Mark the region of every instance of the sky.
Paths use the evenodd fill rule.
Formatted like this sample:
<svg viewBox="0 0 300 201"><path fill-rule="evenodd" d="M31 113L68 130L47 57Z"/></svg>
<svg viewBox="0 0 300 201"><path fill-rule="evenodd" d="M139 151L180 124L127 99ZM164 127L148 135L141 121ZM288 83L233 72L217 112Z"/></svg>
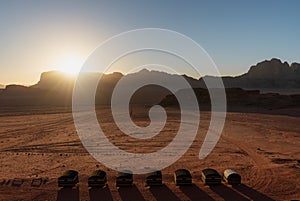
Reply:
<svg viewBox="0 0 300 201"><path fill-rule="evenodd" d="M0 4L0 84L17 84L32 85L38 81L41 73L50 70L65 70L68 66L81 64L100 43L117 34L134 29L150 27L168 29L184 34L200 44L210 55L218 67L221 75L237 75L247 72L250 66L267 59L276 58L289 62L300 62L300 1L295 0L279 1L268 0L262 1L192 1L160 0L98 1L54 0L48 1L42 0L38 1L28 0L24 1L18 0L13 1L3 0Z"/></svg>

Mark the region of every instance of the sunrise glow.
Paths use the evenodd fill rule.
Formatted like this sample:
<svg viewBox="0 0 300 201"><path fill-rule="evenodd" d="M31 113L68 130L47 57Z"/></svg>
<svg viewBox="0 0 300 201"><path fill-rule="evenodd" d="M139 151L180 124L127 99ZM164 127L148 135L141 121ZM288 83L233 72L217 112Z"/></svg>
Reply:
<svg viewBox="0 0 300 201"><path fill-rule="evenodd" d="M77 75L79 73L84 62L84 60L78 57L72 56L71 56L64 59L63 59L58 68L58 70L59 70L67 74L72 75Z"/></svg>

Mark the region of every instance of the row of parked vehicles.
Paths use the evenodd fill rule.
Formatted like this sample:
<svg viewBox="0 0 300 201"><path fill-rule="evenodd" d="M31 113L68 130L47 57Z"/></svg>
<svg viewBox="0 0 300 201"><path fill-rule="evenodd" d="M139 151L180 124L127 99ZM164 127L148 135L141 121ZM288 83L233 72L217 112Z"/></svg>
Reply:
<svg viewBox="0 0 300 201"><path fill-rule="evenodd" d="M223 174L223 178L216 170L210 168L202 169L201 178L205 185L210 185L221 184L222 179L227 183L231 185L237 185L241 183L241 176L235 171L231 169L226 169ZM78 172L74 170L67 170L63 175L58 178L58 187L72 187L76 186L79 181ZM88 179L88 187L94 187L101 188L107 185L107 175L105 171L99 170L95 170L92 174ZM192 175L188 170L184 169L179 169L174 172L174 181L177 186L192 185ZM128 170L128 171L119 172L116 181L116 187L133 186L133 176L132 172ZM146 186L162 186L162 171L154 171L146 175Z"/></svg>

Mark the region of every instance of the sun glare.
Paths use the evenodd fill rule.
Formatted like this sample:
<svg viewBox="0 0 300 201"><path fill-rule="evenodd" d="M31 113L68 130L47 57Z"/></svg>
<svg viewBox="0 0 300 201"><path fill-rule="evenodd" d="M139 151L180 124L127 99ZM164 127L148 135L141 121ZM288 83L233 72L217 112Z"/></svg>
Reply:
<svg viewBox="0 0 300 201"><path fill-rule="evenodd" d="M67 74L72 75L77 75L80 71L84 61L78 57L69 57L67 58L61 62L61 65L59 66L59 70Z"/></svg>

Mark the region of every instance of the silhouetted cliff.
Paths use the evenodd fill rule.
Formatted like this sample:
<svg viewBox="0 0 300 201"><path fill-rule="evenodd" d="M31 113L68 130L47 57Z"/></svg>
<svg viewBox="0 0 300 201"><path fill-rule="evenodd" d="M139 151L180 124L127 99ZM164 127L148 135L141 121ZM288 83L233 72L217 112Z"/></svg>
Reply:
<svg viewBox="0 0 300 201"><path fill-rule="evenodd" d="M248 72L242 75L234 77L222 77L227 93L229 104L234 103L238 105L247 106L254 104L267 105L266 102L274 99L277 104L286 106L293 105L295 99L290 96L281 96L275 93L264 95L259 93L259 91L287 92L292 89L300 92L300 64L294 63L290 65L286 62L282 63L279 59L271 59L273 60L261 62L251 67ZM26 87L17 85L9 85L4 90L0 88L0 102L1 106L27 105L70 106L72 102L72 95L75 82L75 78L60 72L54 71L42 73L39 83L30 87ZM117 83L122 79L122 92L126 93L132 86L145 80L154 80L171 81L177 87L179 92L185 89L181 87L178 81L182 77L179 75L156 71L151 71L144 69L139 72L126 75L119 73L106 74L94 73L90 73L84 74L83 80L88 83L102 76L97 89L95 100L97 105L109 105L111 102L111 97ZM131 104L142 104L151 105L161 102L167 105L172 105L171 92L162 86L152 85L142 87L135 92L131 99ZM204 80L213 80L217 77L207 76L198 80L188 76L182 75L195 90L196 94L201 97L198 101L206 104L207 100L207 93L200 90L206 88ZM240 88L238 89L228 89L230 88ZM248 91L241 90L246 88ZM249 91L250 89L257 91Z"/></svg>
<svg viewBox="0 0 300 201"><path fill-rule="evenodd" d="M287 93L292 89L300 89L300 64L296 63L292 63L290 66L287 62L282 63L279 59L271 59L269 62L268 60L258 63L257 65L251 66L248 72L239 76L233 77L222 77L225 88L230 88L237 87L245 89L257 89L263 91L284 92L285 89ZM217 78L211 76L207 76L204 78L212 80ZM201 79L202 84L203 86L203 79Z"/></svg>

